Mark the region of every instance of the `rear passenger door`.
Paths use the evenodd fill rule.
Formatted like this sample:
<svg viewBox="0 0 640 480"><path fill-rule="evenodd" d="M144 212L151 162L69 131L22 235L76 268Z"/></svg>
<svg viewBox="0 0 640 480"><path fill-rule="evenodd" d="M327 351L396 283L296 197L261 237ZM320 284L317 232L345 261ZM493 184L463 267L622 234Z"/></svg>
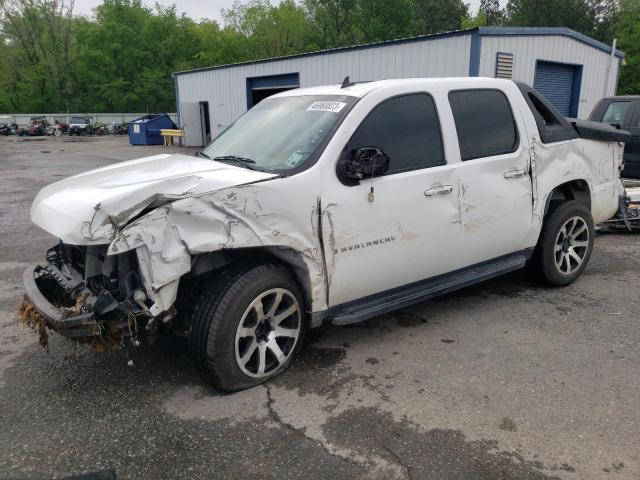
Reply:
<svg viewBox="0 0 640 480"><path fill-rule="evenodd" d="M515 114L506 95L498 89L475 89L471 90L458 90L449 92L449 100L455 124L460 149L461 205L461 216L464 239L469 248L461 254L470 256L470 263L476 263L523 250L529 247L533 213L532 186L530 175L530 155L521 117Z"/></svg>

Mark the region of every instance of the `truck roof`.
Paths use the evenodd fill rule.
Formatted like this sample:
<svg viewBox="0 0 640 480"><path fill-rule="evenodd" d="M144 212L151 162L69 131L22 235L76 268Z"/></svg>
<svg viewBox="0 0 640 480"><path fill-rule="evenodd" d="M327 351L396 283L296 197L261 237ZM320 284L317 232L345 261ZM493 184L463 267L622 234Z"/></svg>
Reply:
<svg viewBox="0 0 640 480"><path fill-rule="evenodd" d="M337 95L358 97L362 97L375 90L386 87L402 85L412 85L425 87L445 84L448 86L454 86L457 88L469 88L481 86L486 87L499 87L512 82L511 80L500 79L484 77L449 77L445 78L422 78L390 79L374 81L358 82L353 83L343 88L341 84L328 85L294 89L279 93L272 97L300 96L309 95Z"/></svg>

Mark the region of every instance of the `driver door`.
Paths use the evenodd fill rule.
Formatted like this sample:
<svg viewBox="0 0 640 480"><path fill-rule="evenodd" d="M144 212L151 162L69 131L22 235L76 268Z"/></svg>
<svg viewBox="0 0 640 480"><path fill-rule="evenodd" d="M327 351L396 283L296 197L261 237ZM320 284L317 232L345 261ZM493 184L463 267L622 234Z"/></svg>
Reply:
<svg viewBox="0 0 640 480"><path fill-rule="evenodd" d="M361 148L380 148L389 158L389 168L382 176L368 178L349 184L333 173L328 181L336 183L323 190L323 217L322 225L329 282L329 305L334 306L382 292L445 273L462 266L456 252L461 246L462 232L460 223L458 170L446 161L441 129L436 106L431 95L422 92L405 94L382 100L372 109L360 124L343 150L341 161L347 156L352 156Z"/></svg>

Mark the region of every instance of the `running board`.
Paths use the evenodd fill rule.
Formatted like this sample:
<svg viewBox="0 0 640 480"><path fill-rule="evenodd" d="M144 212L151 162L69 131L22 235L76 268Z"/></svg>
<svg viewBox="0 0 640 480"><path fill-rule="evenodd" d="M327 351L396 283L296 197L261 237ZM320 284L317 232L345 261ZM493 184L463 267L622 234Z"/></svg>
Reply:
<svg viewBox="0 0 640 480"><path fill-rule="evenodd" d="M501 257L450 273L380 293L331 308L327 315L334 325L347 325L356 323L448 293L522 268L530 256L528 250Z"/></svg>

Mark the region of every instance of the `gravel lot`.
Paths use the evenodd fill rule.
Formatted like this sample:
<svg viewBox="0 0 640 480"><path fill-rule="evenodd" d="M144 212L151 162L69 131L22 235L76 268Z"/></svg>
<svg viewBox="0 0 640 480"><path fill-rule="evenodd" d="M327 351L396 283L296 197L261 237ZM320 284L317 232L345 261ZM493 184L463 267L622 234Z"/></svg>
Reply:
<svg viewBox="0 0 640 480"><path fill-rule="evenodd" d="M131 147L124 137L20 139L0 137L0 478L60 478L86 471L115 470L118 479L188 478L421 479L640 479L640 235L599 235L589 268L575 285L561 289L545 289L521 272L349 328L326 326L312 334L295 366L265 386L232 395L220 395L206 386L191 364L183 340L168 337L134 353L134 367L128 367L125 353L98 354L52 336L48 355L40 347L35 336L16 324L13 312L22 296L21 273L29 264L43 260L45 250L56 240L29 222L29 206L39 188L62 177L114 162L166 151L163 147Z"/></svg>

